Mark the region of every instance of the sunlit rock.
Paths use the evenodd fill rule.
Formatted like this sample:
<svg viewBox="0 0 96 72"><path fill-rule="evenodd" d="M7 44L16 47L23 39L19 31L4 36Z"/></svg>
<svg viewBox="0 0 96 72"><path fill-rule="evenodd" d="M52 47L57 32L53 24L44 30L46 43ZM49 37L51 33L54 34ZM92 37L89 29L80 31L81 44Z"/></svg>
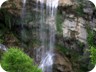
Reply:
<svg viewBox="0 0 96 72"><path fill-rule="evenodd" d="M62 24L63 26L63 36L66 37L75 38L83 42L86 42L87 37L87 33L84 25L86 24L84 19L82 18L78 18L78 21L77 19L73 20L75 19L65 19L64 23Z"/></svg>
<svg viewBox="0 0 96 72"><path fill-rule="evenodd" d="M59 0L59 6L70 6L74 4L75 3L71 0Z"/></svg>
<svg viewBox="0 0 96 72"><path fill-rule="evenodd" d="M57 53L56 53L54 57L53 72L73 72L72 68L72 64L71 63L66 56L61 55L63 54Z"/></svg>

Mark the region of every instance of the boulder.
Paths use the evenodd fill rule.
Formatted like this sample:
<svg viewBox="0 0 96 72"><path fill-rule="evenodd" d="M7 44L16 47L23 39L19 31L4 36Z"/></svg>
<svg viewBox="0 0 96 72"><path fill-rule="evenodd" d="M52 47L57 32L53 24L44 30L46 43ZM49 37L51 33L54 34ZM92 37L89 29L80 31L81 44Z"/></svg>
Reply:
<svg viewBox="0 0 96 72"><path fill-rule="evenodd" d="M73 72L72 68L72 64L71 63L67 57L61 53L57 53L59 52L55 53L54 59L53 72Z"/></svg>

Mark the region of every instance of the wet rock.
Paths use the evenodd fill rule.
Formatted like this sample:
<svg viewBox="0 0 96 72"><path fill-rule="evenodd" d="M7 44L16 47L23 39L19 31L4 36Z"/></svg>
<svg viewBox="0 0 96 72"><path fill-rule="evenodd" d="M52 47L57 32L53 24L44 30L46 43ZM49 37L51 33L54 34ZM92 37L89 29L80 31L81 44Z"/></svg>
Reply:
<svg viewBox="0 0 96 72"><path fill-rule="evenodd" d="M95 6L92 2L88 1L85 1L83 4L84 7L83 8L84 13L86 13L90 15L92 15L92 14L94 10Z"/></svg>
<svg viewBox="0 0 96 72"><path fill-rule="evenodd" d="M2 44L0 44L0 50L6 51L8 49Z"/></svg>
<svg viewBox="0 0 96 72"><path fill-rule="evenodd" d="M72 64L71 63L67 57L57 52L58 53L55 53L54 59L53 72L73 72L72 68Z"/></svg>
<svg viewBox="0 0 96 72"><path fill-rule="evenodd" d="M6 46L5 46L2 44L0 44L0 59L1 61L2 54L7 50Z"/></svg>

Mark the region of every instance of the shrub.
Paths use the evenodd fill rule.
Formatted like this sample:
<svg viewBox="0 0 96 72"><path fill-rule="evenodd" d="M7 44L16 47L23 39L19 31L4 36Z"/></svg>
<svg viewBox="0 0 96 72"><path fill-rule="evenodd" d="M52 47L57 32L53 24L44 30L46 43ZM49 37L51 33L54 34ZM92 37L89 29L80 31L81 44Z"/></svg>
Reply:
<svg viewBox="0 0 96 72"><path fill-rule="evenodd" d="M96 46L95 41L94 37L95 39L95 34L91 29L88 33L87 41L89 46Z"/></svg>
<svg viewBox="0 0 96 72"><path fill-rule="evenodd" d="M14 47L11 48L9 48L8 51L3 54L2 58L1 65L6 71L11 72L41 72L41 70L37 68L38 67L33 64L33 60L19 49Z"/></svg>
<svg viewBox="0 0 96 72"><path fill-rule="evenodd" d="M91 50L89 50L91 54L90 53L91 61L91 62L94 66L96 63L96 42L95 35L96 37L96 32L95 32L90 28L89 24L87 24L87 28L86 28L88 33L87 42L89 46L89 49Z"/></svg>
<svg viewBox="0 0 96 72"><path fill-rule="evenodd" d="M95 66L96 62L96 47L91 46L91 51L90 49L91 55L91 60L92 64L94 64Z"/></svg>

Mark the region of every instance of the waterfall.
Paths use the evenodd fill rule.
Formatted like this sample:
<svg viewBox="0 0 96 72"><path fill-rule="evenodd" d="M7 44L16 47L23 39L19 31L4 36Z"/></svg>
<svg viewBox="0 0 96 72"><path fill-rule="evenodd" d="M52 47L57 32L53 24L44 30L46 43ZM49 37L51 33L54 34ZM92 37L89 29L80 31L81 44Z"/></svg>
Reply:
<svg viewBox="0 0 96 72"><path fill-rule="evenodd" d="M25 6L26 4L26 0L22 0L23 6L22 10L22 14L21 15L24 15L25 13L26 8L25 10L26 7ZM20 16L22 17L24 16Z"/></svg>
<svg viewBox="0 0 96 72"><path fill-rule="evenodd" d="M26 23L25 22L26 10L26 0L22 0L23 5L22 5L21 18L21 30L22 28L21 33L21 39L23 42L24 38L25 36L26 38L26 34L24 33L25 29L24 26ZM23 46L23 43L20 45Z"/></svg>
<svg viewBox="0 0 96 72"><path fill-rule="evenodd" d="M56 27L56 18L55 20L56 16L56 13L58 4L58 0L37 0L37 6L36 6L39 11L40 9L40 20L36 20L40 22L39 31L40 40L41 44L39 49L37 51L36 56L37 60L40 59L40 63L39 67L44 71L42 72L52 72L53 59L54 53L53 53L55 46L55 41ZM40 5L38 5L39 3L40 1Z"/></svg>
<svg viewBox="0 0 96 72"><path fill-rule="evenodd" d="M23 0L23 4L25 7L26 1L26 0Z"/></svg>
<svg viewBox="0 0 96 72"><path fill-rule="evenodd" d="M34 17L36 17L35 21L36 19L36 24L38 24L39 28L39 30L37 30L39 34L38 37L40 38L38 38L40 42L39 47L40 48L35 48L36 52L35 53L35 61L39 63L39 68L41 68L43 72L52 72L53 58L54 54L55 42L56 26L56 18L55 20L56 16L56 13L58 5L58 1L60 0L36 0L36 9L34 9L38 12L36 12L36 16ZM22 28L23 28L21 33L23 37L24 36L27 36L25 35L24 35L23 30L24 30L23 25L25 24L24 19L25 21L26 10L26 6L25 8L26 4L26 0L23 0L22 17L21 15L22 23Z"/></svg>

